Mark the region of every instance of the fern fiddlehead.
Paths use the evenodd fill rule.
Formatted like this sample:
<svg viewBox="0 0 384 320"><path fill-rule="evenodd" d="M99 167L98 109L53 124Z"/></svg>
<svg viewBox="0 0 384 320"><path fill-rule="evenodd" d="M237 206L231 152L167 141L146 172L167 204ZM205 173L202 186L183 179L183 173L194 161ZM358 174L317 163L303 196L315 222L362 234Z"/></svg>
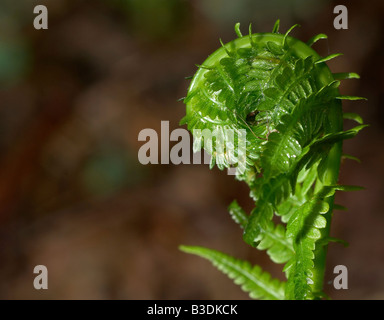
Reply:
<svg viewBox="0 0 384 320"><path fill-rule="evenodd" d="M359 77L354 73L344 73L332 74L325 62L341 54L333 54L322 58L310 47L317 41L326 37L323 33L315 36L305 43L288 35L296 25L283 34L279 33L279 20L271 33L252 33L250 26L248 35L243 37L238 24L234 27L238 38L217 50L201 65L193 78L185 99L186 115L179 124L185 124L199 142L193 146L196 152L201 145L201 129L216 133L231 129L237 142L242 139L241 130L246 131L245 164L235 177L248 183L251 197L255 200L255 207L248 216L235 200L229 207L230 214L243 230L244 241L250 245L266 251L275 263L285 263L286 283L273 279L257 266L252 268L249 264L213 250L204 248L181 246L182 250L206 258L241 285L252 297L270 299L316 299L322 296L326 256L335 190L347 191L359 188L337 185L342 151L342 141L354 137L364 126L359 115L342 112L342 99L355 100L364 98L341 95L339 91L340 80ZM218 148L220 138L202 145L211 155L211 167L216 163L222 169L233 165L229 148ZM356 120L360 125L343 132L343 118ZM276 225L273 219L274 215L280 216L282 223ZM240 151L235 156L240 157Z"/></svg>

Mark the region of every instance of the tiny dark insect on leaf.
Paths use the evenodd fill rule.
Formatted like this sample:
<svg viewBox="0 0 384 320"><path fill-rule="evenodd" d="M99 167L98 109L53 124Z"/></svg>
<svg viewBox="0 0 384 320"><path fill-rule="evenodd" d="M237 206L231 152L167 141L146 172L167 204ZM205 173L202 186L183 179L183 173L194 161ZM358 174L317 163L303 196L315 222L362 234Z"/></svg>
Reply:
<svg viewBox="0 0 384 320"><path fill-rule="evenodd" d="M256 110L251 112L246 116L246 122L251 125L254 125L255 124L255 120L256 116L261 112Z"/></svg>

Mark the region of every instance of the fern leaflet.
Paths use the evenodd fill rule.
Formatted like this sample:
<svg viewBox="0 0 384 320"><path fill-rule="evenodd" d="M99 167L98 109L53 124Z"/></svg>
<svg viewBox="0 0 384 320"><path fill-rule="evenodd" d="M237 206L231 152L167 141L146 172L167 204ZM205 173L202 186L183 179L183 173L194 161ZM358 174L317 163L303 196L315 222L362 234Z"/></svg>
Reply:
<svg viewBox="0 0 384 320"><path fill-rule="evenodd" d="M237 259L215 250L193 246L181 246L180 249L185 252L197 255L210 261L216 267L230 278L233 279L236 284L240 285L243 290L249 293L250 297L255 299L278 300L284 300L285 283L271 277L270 273L264 272L258 265L252 266L249 262Z"/></svg>

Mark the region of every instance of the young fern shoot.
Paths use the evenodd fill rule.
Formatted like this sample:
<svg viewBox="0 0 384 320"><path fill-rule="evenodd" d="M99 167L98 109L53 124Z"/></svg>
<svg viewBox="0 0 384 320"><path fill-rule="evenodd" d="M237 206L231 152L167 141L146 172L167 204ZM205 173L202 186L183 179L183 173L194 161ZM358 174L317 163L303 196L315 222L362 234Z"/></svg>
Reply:
<svg viewBox="0 0 384 320"><path fill-rule="evenodd" d="M180 246L181 250L197 255L209 260L220 270L225 273L250 294L251 298L301 300L322 298L327 246L331 239L329 234L334 202L334 195L337 190L346 191L356 190L360 187L344 186L338 184L339 169L342 156L342 140L353 138L364 126L359 115L342 112L342 100L355 100L364 98L341 95L339 91L340 80L358 78L356 73L332 73L325 63L341 54L332 54L326 57L319 56L311 47L316 41L327 38L324 34L315 35L306 44L288 35L296 25L283 34L279 34L279 20L271 33L253 33L249 27L249 35L243 36L237 23L235 30L238 38L217 50L201 65L193 78L184 102L186 106L186 116L181 120L195 136L196 130L210 130L214 134L228 128L234 131L235 141L241 142L240 128L246 131L245 167L235 177L249 185L251 197L255 200L255 207L248 215L235 201L230 204L229 211L233 219L243 230L243 238L246 243L260 250L265 250L274 263L284 264L286 281L275 280L258 266L251 266L248 262L239 260L217 251L199 247ZM232 164L228 159L228 148L217 148L218 138L215 143L205 143L204 147L211 156L211 168L221 157L220 169L229 168ZM343 132L343 118L355 120L359 125ZM280 216L281 223L276 224L273 219L274 215Z"/></svg>

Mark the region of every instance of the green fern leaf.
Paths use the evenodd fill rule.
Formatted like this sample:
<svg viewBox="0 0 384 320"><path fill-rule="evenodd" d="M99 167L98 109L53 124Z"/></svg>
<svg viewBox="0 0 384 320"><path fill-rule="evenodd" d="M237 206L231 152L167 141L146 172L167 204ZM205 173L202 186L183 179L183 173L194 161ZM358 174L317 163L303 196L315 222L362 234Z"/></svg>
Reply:
<svg viewBox="0 0 384 320"><path fill-rule="evenodd" d="M262 239L256 247L260 250L266 250L272 261L276 263L283 263L288 261L292 257L294 253L291 240L286 238L285 233L285 228L282 224L275 225L270 221L267 225L266 229L262 230ZM247 225L249 216L245 212L239 205L235 199L230 205L228 209L234 221L240 225L244 229Z"/></svg>
<svg viewBox="0 0 384 320"><path fill-rule="evenodd" d="M271 221L265 230L263 230L263 237L257 247L260 250L266 250L272 261L276 263L284 263L291 259L294 254L294 252L291 239L286 238L286 233L285 228L282 224L278 224L275 226Z"/></svg>
<svg viewBox="0 0 384 320"><path fill-rule="evenodd" d="M228 210L233 220L240 225L240 226L243 230L246 226L248 222L248 216L245 212L240 206L236 200L235 200L229 205Z"/></svg>
<svg viewBox="0 0 384 320"><path fill-rule="evenodd" d="M285 283L271 277L269 273L265 272L258 266L252 266L249 262L237 259L218 251L201 247L191 246L180 246L180 250L184 252L197 255L210 261L216 267L230 278L233 279L236 284L241 286L242 290L249 293L250 297L254 299L277 300L284 300Z"/></svg>
<svg viewBox="0 0 384 320"><path fill-rule="evenodd" d="M326 219L322 216L329 211L329 204L323 200L333 194L336 188L332 187L324 187L311 199L302 205L291 217L287 225L287 237L292 238L295 254L292 259L288 262L284 269L287 274L288 279L286 289L286 295L287 299L299 300L312 299L314 294L310 285L313 284L314 252L317 240L321 238L321 229L326 228Z"/></svg>
<svg viewBox="0 0 384 320"><path fill-rule="evenodd" d="M263 230L267 230L269 224L273 217L273 208L270 202L260 200L256 208L252 210L250 217L244 231L243 238L245 242L252 246L257 246L263 238L264 234Z"/></svg>
<svg viewBox="0 0 384 320"><path fill-rule="evenodd" d="M319 92L309 95L308 99L302 100L300 102L292 112L281 117L281 122L276 128L277 132L273 132L269 137L262 155L262 167L268 176L289 172L303 154L303 148L315 137L319 134L325 120L324 113L324 106L334 99L335 91L335 84L333 83L321 89Z"/></svg>

